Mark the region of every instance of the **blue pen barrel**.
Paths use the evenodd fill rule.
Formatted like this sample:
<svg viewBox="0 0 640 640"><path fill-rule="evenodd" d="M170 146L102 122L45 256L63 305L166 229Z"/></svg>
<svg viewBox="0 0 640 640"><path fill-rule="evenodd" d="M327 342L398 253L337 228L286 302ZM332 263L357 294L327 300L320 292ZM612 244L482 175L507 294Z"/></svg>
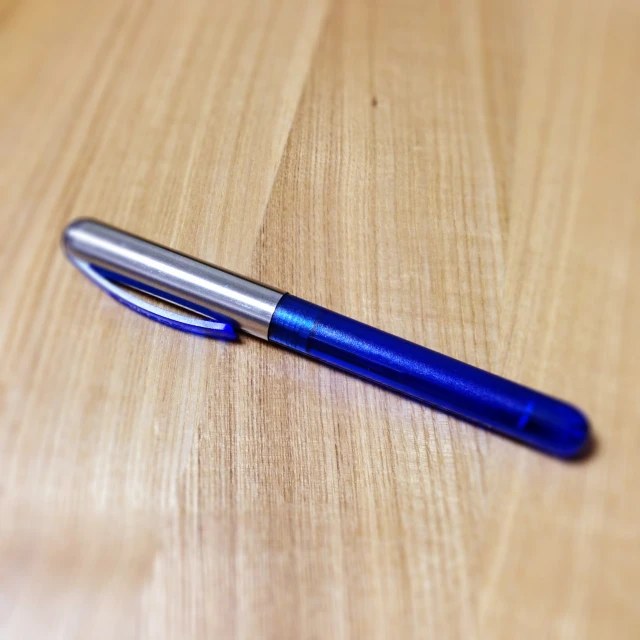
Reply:
<svg viewBox="0 0 640 640"><path fill-rule="evenodd" d="M569 458L578 456L586 451L589 443L589 425L583 414L571 405L490 373L285 293L273 314L269 330L269 340L419 400L433 407L493 430L555 456Z"/></svg>

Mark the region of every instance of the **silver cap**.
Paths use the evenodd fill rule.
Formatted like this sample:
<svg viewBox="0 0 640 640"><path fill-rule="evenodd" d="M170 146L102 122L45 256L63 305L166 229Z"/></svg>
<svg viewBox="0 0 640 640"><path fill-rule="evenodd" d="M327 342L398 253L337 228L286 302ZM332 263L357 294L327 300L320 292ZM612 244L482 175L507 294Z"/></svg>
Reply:
<svg viewBox="0 0 640 640"><path fill-rule="evenodd" d="M195 259L91 219L79 219L68 225L63 234L63 242L65 249L71 256L119 275L139 283L221 314L235 321L240 330L260 338L268 339L269 324L277 305L284 293L275 289L207 263Z"/></svg>

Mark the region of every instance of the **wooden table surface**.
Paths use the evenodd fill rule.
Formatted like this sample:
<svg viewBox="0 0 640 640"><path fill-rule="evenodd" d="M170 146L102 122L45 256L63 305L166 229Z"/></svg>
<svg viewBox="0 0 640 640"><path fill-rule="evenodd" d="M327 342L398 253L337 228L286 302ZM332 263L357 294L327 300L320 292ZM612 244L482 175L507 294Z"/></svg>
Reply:
<svg viewBox="0 0 640 640"><path fill-rule="evenodd" d="M344 1L0 0L0 373L0 632L3 638L639 638L640 627L640 2L629 0ZM595 454L581 463L565 464L250 337L232 345L181 334L129 312L88 283L64 258L58 241L64 225L79 215L97 218L260 280L573 402L590 415L598 443Z"/></svg>

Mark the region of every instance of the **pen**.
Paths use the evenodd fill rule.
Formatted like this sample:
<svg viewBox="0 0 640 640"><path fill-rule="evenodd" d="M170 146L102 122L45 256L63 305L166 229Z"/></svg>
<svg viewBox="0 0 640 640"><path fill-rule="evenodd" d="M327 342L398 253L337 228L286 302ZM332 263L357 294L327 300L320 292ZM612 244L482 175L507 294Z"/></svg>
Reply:
<svg viewBox="0 0 640 640"><path fill-rule="evenodd" d="M120 302L144 315L179 329L227 340L234 339L238 330L295 351L420 401L432 407L531 446L548 454L563 458L576 458L587 451L590 438L588 421L578 409L562 401L334 312L279 290L190 257L91 219L78 219L64 230L63 246L69 259L89 278ZM138 290L199 314L203 319L178 314L153 305L135 296L129 289Z"/></svg>

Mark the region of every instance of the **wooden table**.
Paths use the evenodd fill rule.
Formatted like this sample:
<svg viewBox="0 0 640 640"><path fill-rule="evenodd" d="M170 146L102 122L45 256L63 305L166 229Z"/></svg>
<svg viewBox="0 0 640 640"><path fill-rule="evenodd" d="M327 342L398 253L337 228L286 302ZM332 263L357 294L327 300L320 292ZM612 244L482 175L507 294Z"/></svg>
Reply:
<svg viewBox="0 0 640 640"><path fill-rule="evenodd" d="M155 638L639 638L640 623L640 4L632 0L586 1L261 1L1 0L0 5L0 231L1 235L0 620L1 637ZM127 311L87 282L64 258L58 241L64 225L77 216L92 216L255 278L573 402L590 414L598 449L583 463L564 464L360 381L252 339L229 345L178 333Z"/></svg>

